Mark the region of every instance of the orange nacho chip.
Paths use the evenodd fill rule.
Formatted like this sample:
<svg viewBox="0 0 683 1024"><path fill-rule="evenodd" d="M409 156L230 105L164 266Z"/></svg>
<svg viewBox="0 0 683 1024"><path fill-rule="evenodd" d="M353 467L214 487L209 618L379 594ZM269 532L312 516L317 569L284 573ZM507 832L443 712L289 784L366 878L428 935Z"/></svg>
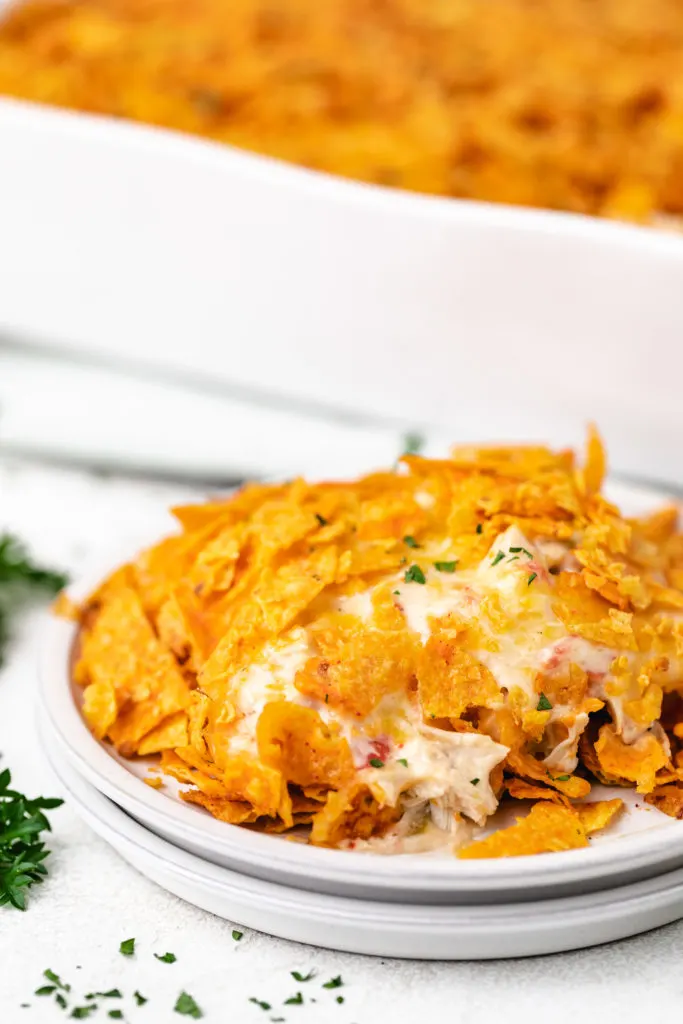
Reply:
<svg viewBox="0 0 683 1024"><path fill-rule="evenodd" d="M459 849L456 855L461 859L478 859L528 855L577 849L588 845L586 833L574 809L545 802L541 802L534 805L528 815L509 828L500 830L485 839L476 841Z"/></svg>
<svg viewBox="0 0 683 1024"><path fill-rule="evenodd" d="M315 816L311 834L311 842L317 845L335 846L344 840L367 839L374 835L379 835L399 817L398 808L382 807L364 784L354 783L349 787L330 793L323 809Z"/></svg>
<svg viewBox="0 0 683 1024"><path fill-rule="evenodd" d="M595 752L601 768L607 775L622 778L636 784L637 793L649 793L654 789L657 772L669 762L668 755L657 738L652 733L645 733L632 744L628 745L616 734L614 726L605 724L601 727L598 740L595 744Z"/></svg>
<svg viewBox="0 0 683 1024"><path fill-rule="evenodd" d="M418 693L425 715L440 718L458 718L469 708L494 706L501 703L500 689L491 672L473 655L458 645L457 637L437 633L430 636L426 643L418 663Z"/></svg>
<svg viewBox="0 0 683 1024"><path fill-rule="evenodd" d="M344 737L340 736L338 726L327 727L317 711L282 701L266 704L258 720L256 731L259 755L263 763L278 770L287 781L302 787L321 785L337 789L349 782L355 772L349 744Z"/></svg>

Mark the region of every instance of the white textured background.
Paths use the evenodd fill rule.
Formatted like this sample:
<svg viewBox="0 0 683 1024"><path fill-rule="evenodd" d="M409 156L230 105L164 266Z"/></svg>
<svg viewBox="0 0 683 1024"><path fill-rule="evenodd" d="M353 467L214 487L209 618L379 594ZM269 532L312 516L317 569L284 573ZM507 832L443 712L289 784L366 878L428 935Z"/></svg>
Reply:
<svg viewBox="0 0 683 1024"><path fill-rule="evenodd" d="M211 1024L265 1024L272 1016L284 1016L288 1024L487 1024L498 1020L510 1024L575 1024L579 1021L628 1024L678 1018L683 1000L683 922L638 938L582 952L524 960L481 963L424 963L373 959L319 950L247 932L239 944L231 938L232 925L172 898L130 868L65 807L54 813L49 881L33 894L26 914L0 908L0 1024L61 1021L67 1018L50 1000L32 995L46 966L62 974L79 993L118 986L129 996L123 1003L128 1024L171 1024L189 1019L173 1014L173 1004L181 988L193 994ZM0 527L20 531L38 557L76 573L114 544L134 542L159 515L159 508L181 495L171 489L0 462ZM29 794L55 795L57 789L37 749L34 728L35 657L40 635L41 614L25 619L0 682L0 764L11 768L17 786ZM342 1006L319 983L340 972L345 980ZM136 936L138 955L128 960L117 954L120 940ZM299 989L319 1002L283 1008L282 1001ZM289 975L290 970L317 970L317 980L300 986ZM157 962L151 954L171 950L179 957L173 966ZM265 1013L247 1001L252 994L273 1004L273 1012ZM130 997L137 987L150 1001L138 1009ZM102 1009L89 1020L108 1021Z"/></svg>

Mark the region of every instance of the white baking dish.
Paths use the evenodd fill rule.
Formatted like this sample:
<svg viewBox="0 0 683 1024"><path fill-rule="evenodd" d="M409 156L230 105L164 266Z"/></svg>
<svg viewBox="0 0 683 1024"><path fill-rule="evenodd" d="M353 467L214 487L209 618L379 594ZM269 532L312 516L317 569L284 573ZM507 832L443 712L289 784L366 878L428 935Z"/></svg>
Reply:
<svg viewBox="0 0 683 1024"><path fill-rule="evenodd" d="M227 382L249 394L292 396L309 408L343 410L368 417L442 425L457 439L536 438L562 443L575 440L587 418L596 418L605 431L616 470L677 483L683 476L679 439L683 418L679 389L683 373L683 238L581 217L424 197L344 181L167 131L0 100L0 328L6 335L118 359L214 386Z"/></svg>

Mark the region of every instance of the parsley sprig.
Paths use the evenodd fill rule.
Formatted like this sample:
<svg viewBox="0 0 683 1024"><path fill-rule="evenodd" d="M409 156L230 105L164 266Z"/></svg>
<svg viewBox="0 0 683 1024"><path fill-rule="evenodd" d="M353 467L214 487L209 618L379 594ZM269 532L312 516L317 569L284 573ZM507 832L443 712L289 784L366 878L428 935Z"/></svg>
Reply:
<svg viewBox="0 0 683 1024"><path fill-rule="evenodd" d="M31 800L10 787L12 777L8 768L0 773L0 906L9 904L21 910L26 910L26 892L32 885L42 882L47 873L44 862L50 852L39 837L42 832L51 830L49 822L43 811L56 809L64 802L60 799L39 797Z"/></svg>
<svg viewBox="0 0 683 1024"><path fill-rule="evenodd" d="M9 534L2 534L0 538L0 665L2 664L4 655L10 636L11 616L24 607L37 590L53 595L66 585L67 577L60 573L38 567L29 558L24 548L16 538Z"/></svg>

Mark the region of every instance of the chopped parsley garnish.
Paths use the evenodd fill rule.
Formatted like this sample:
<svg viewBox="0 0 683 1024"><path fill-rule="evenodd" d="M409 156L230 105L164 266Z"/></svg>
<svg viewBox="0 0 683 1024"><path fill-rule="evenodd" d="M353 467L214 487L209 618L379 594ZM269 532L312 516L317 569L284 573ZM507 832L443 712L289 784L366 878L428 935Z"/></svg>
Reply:
<svg viewBox="0 0 683 1024"><path fill-rule="evenodd" d="M420 548L421 545L417 542L414 536L410 535L406 535L403 539L404 543L409 547L414 549L416 548Z"/></svg>
<svg viewBox="0 0 683 1024"><path fill-rule="evenodd" d="M183 990L179 995L173 1010L179 1014L188 1016L194 1019L199 1019L203 1017L203 1013L192 996Z"/></svg>
<svg viewBox="0 0 683 1024"><path fill-rule="evenodd" d="M434 562L434 566L437 570L441 572L452 573L455 571L457 564L457 560L450 561L438 561Z"/></svg>
<svg viewBox="0 0 683 1024"><path fill-rule="evenodd" d="M67 1009L67 1002L65 996L61 992L57 992L55 996L55 1000L58 1005L63 1009Z"/></svg>
<svg viewBox="0 0 683 1024"><path fill-rule="evenodd" d="M46 969L43 973L44 977L55 985L55 987L59 988L66 992L70 992L71 988L70 984L64 983L58 975L50 969Z"/></svg>
<svg viewBox="0 0 683 1024"><path fill-rule="evenodd" d="M147 997L144 997L137 989L134 993L134 998L138 1006L142 1006L148 1001Z"/></svg>
<svg viewBox="0 0 683 1024"><path fill-rule="evenodd" d="M536 709L538 711L548 711L552 709L552 704L544 693L539 694L539 698Z"/></svg>
<svg viewBox="0 0 683 1024"><path fill-rule="evenodd" d="M393 593L393 595L397 595L400 596L400 591L398 590L394 590Z"/></svg>
<svg viewBox="0 0 683 1024"><path fill-rule="evenodd" d="M423 448L425 443L424 437L420 434L416 432L408 432L403 439L403 454L419 454Z"/></svg>
<svg viewBox="0 0 683 1024"><path fill-rule="evenodd" d="M244 933L239 930L235 929L233 930L232 931L232 936L233 940L237 942L241 940L243 936Z"/></svg>
<svg viewBox="0 0 683 1024"><path fill-rule="evenodd" d="M249 1000L252 1003L258 1006L263 1010L268 1012L271 1008L271 1004L264 1001L260 1000L255 997L250 997Z"/></svg>
<svg viewBox="0 0 683 1024"><path fill-rule="evenodd" d="M76 1019L86 1019L97 1010L97 1004L91 1004L86 1006L78 1006L73 1009L70 1015L71 1018Z"/></svg>
<svg viewBox="0 0 683 1024"><path fill-rule="evenodd" d="M40 996L45 996L50 995L56 991L56 985L47 985L46 986L42 986L35 990L34 994Z"/></svg>
<svg viewBox="0 0 683 1024"><path fill-rule="evenodd" d="M304 1003L303 997L301 992L297 992L294 996L290 997L284 1001L284 1005L300 1005Z"/></svg>
<svg viewBox="0 0 683 1024"><path fill-rule="evenodd" d="M322 987L326 989L333 989L343 986L343 981L341 975L339 975L329 980L328 982L324 983Z"/></svg>
<svg viewBox="0 0 683 1024"><path fill-rule="evenodd" d="M528 577L527 582L527 586L530 586L537 577L539 575L535 572L534 572Z"/></svg>
<svg viewBox="0 0 683 1024"><path fill-rule="evenodd" d="M344 1002L345 1001L343 996L342 995L338 995L336 998L336 1002L339 1004L343 1004Z"/></svg>
<svg viewBox="0 0 683 1024"><path fill-rule="evenodd" d="M505 557L505 553L500 549L495 556L491 564L493 566L495 566Z"/></svg>
<svg viewBox="0 0 683 1024"><path fill-rule="evenodd" d="M417 564L413 564L406 571L404 577L405 582L415 582L421 584L426 584L426 579L423 571Z"/></svg>
<svg viewBox="0 0 683 1024"><path fill-rule="evenodd" d="M482 523L478 523L476 527L476 533L480 535L482 534L483 530L483 525Z"/></svg>
<svg viewBox="0 0 683 1024"><path fill-rule="evenodd" d="M135 951L135 938L131 938L126 940L125 940L120 943L119 951L122 955L127 956L132 956Z"/></svg>
<svg viewBox="0 0 683 1024"><path fill-rule="evenodd" d="M315 517L321 527L328 525L328 520L324 517L318 513L315 513Z"/></svg>
<svg viewBox="0 0 683 1024"><path fill-rule="evenodd" d="M89 1001L98 997L103 998L123 998L121 991L117 987L104 992L87 993L85 997Z"/></svg>
<svg viewBox="0 0 683 1024"><path fill-rule="evenodd" d="M480 779L478 778L472 778L474 779L470 780L472 785L475 786L480 782Z"/></svg>
<svg viewBox="0 0 683 1024"><path fill-rule="evenodd" d="M400 758L396 760L398 761L398 763L403 765L403 766L407 768L408 766L408 760L405 758Z"/></svg>
<svg viewBox="0 0 683 1024"><path fill-rule="evenodd" d="M384 761L379 758L375 757L369 759L369 765L375 768L380 768L384 767Z"/></svg>
<svg viewBox="0 0 683 1024"><path fill-rule="evenodd" d="M312 970L308 972L308 974L304 975L297 971L292 971L290 972L292 976L296 981L301 982L307 982L311 980L315 975L315 971Z"/></svg>
<svg viewBox="0 0 683 1024"><path fill-rule="evenodd" d="M529 559L533 558L532 553L525 548L521 546L511 546L509 550L512 553L516 554L523 553L527 555Z"/></svg>
<svg viewBox="0 0 683 1024"><path fill-rule="evenodd" d="M8 904L20 910L26 910L26 890L35 884L42 882L47 873L44 861L50 854L39 837L41 832L50 830L49 822L43 812L61 806L63 800L40 797L29 800L22 794L10 788L11 774L8 768L0 772L0 907ZM55 977L46 976L59 987L63 987Z"/></svg>
<svg viewBox="0 0 683 1024"><path fill-rule="evenodd" d="M119 1009L115 1009L108 1012L108 1017L113 1019L122 1020L123 1018L123 1011Z"/></svg>
<svg viewBox="0 0 683 1024"><path fill-rule="evenodd" d="M177 958L172 952L167 952L162 955L154 953L154 957L162 962L171 964L176 962Z"/></svg>
<svg viewBox="0 0 683 1024"><path fill-rule="evenodd" d="M570 780L570 775L566 774L564 775L556 776L554 781L566 782Z"/></svg>

